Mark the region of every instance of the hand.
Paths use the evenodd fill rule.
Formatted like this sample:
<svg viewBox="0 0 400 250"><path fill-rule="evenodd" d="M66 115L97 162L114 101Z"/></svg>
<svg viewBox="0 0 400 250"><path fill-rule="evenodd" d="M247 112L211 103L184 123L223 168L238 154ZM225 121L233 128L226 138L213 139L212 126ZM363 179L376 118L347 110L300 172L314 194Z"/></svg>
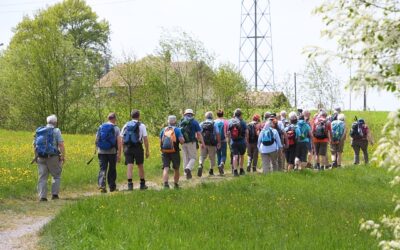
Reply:
<svg viewBox="0 0 400 250"><path fill-rule="evenodd" d="M64 165L65 163L65 157L64 156L60 156L59 160L61 163L61 165Z"/></svg>
<svg viewBox="0 0 400 250"><path fill-rule="evenodd" d="M207 147L206 146L203 142L201 145L202 150L203 149Z"/></svg>
<svg viewBox="0 0 400 250"><path fill-rule="evenodd" d="M150 155L149 150L146 150L146 155L145 153L146 159L148 159Z"/></svg>
<svg viewBox="0 0 400 250"><path fill-rule="evenodd" d="M221 143L217 143L217 149L219 150L221 147Z"/></svg>

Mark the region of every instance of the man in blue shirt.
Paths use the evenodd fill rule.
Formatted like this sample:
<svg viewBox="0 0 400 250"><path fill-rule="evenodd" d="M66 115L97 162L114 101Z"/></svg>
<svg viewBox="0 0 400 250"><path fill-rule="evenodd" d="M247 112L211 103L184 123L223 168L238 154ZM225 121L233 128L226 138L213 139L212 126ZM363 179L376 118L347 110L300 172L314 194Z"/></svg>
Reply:
<svg viewBox="0 0 400 250"><path fill-rule="evenodd" d="M192 171L194 167L196 161L197 155L197 144L198 140L201 144L201 147L204 148L205 146L201 133L201 129L198 121L194 119L194 113L192 109L185 109L184 116L180 123L180 128L185 141L182 146L184 170L187 179L192 179Z"/></svg>
<svg viewBox="0 0 400 250"><path fill-rule="evenodd" d="M174 188L179 188L179 181L180 175L179 171L180 163L179 143L182 144L184 143L184 139L180 129L176 127L176 116L172 115L168 117L168 126L162 129L160 136L160 144L162 153L163 171L163 176L164 188L169 188L169 184L168 182L169 178L168 174L171 163L174 170Z"/></svg>
<svg viewBox="0 0 400 250"><path fill-rule="evenodd" d="M201 152L199 160L200 165L198 171L198 176L200 177L202 176L203 166L204 161L209 155L210 161L210 166L209 175L211 176L215 175L213 170L215 166L216 162L216 152L221 146L220 132L218 126L213 120L213 113L209 110L205 115L206 120L201 123L200 124L201 131L203 138L205 146L204 148L201 148ZM223 175L222 169L219 167L220 175Z"/></svg>
<svg viewBox="0 0 400 250"><path fill-rule="evenodd" d="M236 109L234 112L234 118L230 119L229 124L228 139L229 137L231 148L231 152L233 156L233 165L234 171L233 173L235 177L239 176L238 170L238 166L240 166L240 175L246 174L243 168L244 162L244 155L246 151L246 148L248 144L248 131L246 123L242 118L242 113L240 109Z"/></svg>
<svg viewBox="0 0 400 250"><path fill-rule="evenodd" d="M300 114L296 129L296 141L297 139L296 148L296 153L295 164L297 168L298 169L302 169L306 167L307 165L307 161L309 149L309 145L312 140L312 134L310 125L305 121L305 116L301 115Z"/></svg>

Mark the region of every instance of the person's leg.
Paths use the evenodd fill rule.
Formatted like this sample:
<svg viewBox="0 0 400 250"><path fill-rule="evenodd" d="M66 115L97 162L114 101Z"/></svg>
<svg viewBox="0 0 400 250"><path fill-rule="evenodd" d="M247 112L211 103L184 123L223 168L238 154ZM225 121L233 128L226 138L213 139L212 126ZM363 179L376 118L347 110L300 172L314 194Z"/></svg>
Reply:
<svg viewBox="0 0 400 250"><path fill-rule="evenodd" d="M37 159L38 167L38 185L37 187L38 191L39 199L47 199L47 182L49 171L47 165L46 159L40 158Z"/></svg>
<svg viewBox="0 0 400 250"><path fill-rule="evenodd" d="M208 152L207 149L208 146L204 147L206 148L200 148L200 149L199 166L197 174L198 177L201 177L202 175L203 170L204 162L207 157Z"/></svg>
<svg viewBox="0 0 400 250"><path fill-rule="evenodd" d="M188 155L189 161L187 167L189 169L192 171L194 167L196 161L197 155L197 150L196 143L194 142L190 142L192 143L188 143L188 151L189 157Z"/></svg>
<svg viewBox="0 0 400 250"><path fill-rule="evenodd" d="M258 157L259 153L258 149L257 144L254 144L253 162L253 172L256 172L257 171Z"/></svg>
<svg viewBox="0 0 400 250"><path fill-rule="evenodd" d="M164 185L164 188L169 188L169 183L168 185L169 180L169 176L170 160L170 154L164 153L161 154L161 155L163 167L163 175L162 177Z"/></svg>
<svg viewBox="0 0 400 250"><path fill-rule="evenodd" d="M244 156L246 152L246 145L245 143L241 143L239 146L239 162L240 170L240 174L243 175L245 174L244 167Z"/></svg>
<svg viewBox="0 0 400 250"><path fill-rule="evenodd" d="M222 163L225 164L227 155L227 142L222 142L221 145L221 161L219 165Z"/></svg>
<svg viewBox="0 0 400 250"><path fill-rule="evenodd" d="M270 172L271 170L271 165L270 156L267 154L261 154L262 164L263 174L266 174Z"/></svg>
<svg viewBox="0 0 400 250"><path fill-rule="evenodd" d="M222 161L222 142L221 144L221 148L216 151L217 157L217 163L219 167Z"/></svg>
<svg viewBox="0 0 400 250"><path fill-rule="evenodd" d="M353 141L352 143L352 147L354 151L354 165L358 165L359 163L359 159L360 147L358 143L359 142Z"/></svg>
<svg viewBox="0 0 400 250"><path fill-rule="evenodd" d="M250 172L251 171L251 167L253 159L253 144L248 144L247 149L248 160L247 165L247 172Z"/></svg>
<svg viewBox="0 0 400 250"><path fill-rule="evenodd" d="M138 167L138 173L140 180L140 189L143 190L148 188L145 183L145 179L144 164L144 150L142 145L139 145L141 146L135 148L135 155L136 163Z"/></svg>
<svg viewBox="0 0 400 250"><path fill-rule="evenodd" d="M104 192L106 188L106 178L107 166L108 164L106 155L102 154L98 154L99 163L99 167L98 180L98 188L102 190Z"/></svg>
<svg viewBox="0 0 400 250"><path fill-rule="evenodd" d="M189 162L189 156L188 147L188 143L184 143L182 146L182 150L183 164L183 168L184 170L187 166Z"/></svg>
<svg viewBox="0 0 400 250"><path fill-rule="evenodd" d="M210 169L213 169L215 167L216 163L216 147L214 146L209 146L208 149L208 153L210 160Z"/></svg>
<svg viewBox="0 0 400 250"><path fill-rule="evenodd" d="M269 155L273 171L277 171L279 170L278 155L278 154L282 154L280 152L276 151L269 154Z"/></svg>
<svg viewBox="0 0 400 250"><path fill-rule="evenodd" d="M117 156L116 154L109 154L108 156L107 154L109 166L107 175L107 179L110 191L115 191L116 189L116 182L117 174L116 170Z"/></svg>
<svg viewBox="0 0 400 250"><path fill-rule="evenodd" d="M327 142L322 142L324 143L320 143L320 149L319 149L321 169L325 169L328 168L329 162L328 164L327 149Z"/></svg>
<svg viewBox="0 0 400 250"><path fill-rule="evenodd" d="M169 188L169 183L168 185L169 179L169 167L164 166L163 169L163 179L164 187Z"/></svg>
<svg viewBox="0 0 400 250"><path fill-rule="evenodd" d="M61 177L62 169L61 163L58 156L52 156L54 157L47 158L47 163L48 169L50 173L52 176L52 194L53 198L57 197L58 199L58 193L59 195Z"/></svg>
<svg viewBox="0 0 400 250"><path fill-rule="evenodd" d="M365 164L368 164L369 163L368 148L368 142L366 139L364 142L363 140L360 146L360 147L363 152L364 160Z"/></svg>

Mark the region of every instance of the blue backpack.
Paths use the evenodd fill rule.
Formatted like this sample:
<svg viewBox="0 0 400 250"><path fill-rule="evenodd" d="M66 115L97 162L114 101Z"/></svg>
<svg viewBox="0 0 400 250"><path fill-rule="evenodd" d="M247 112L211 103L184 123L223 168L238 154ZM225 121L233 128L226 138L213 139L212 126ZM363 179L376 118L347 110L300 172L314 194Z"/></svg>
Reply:
<svg viewBox="0 0 400 250"><path fill-rule="evenodd" d="M140 122L131 121L127 123L123 136L123 138L124 144L133 146L137 145L141 143L139 139L139 132Z"/></svg>
<svg viewBox="0 0 400 250"><path fill-rule="evenodd" d="M331 123L332 129L332 140L335 142L339 142L344 134L345 126L344 122L340 120L335 120Z"/></svg>
<svg viewBox="0 0 400 250"><path fill-rule="evenodd" d="M307 129L307 123L303 120L299 120L297 124L299 132L299 135L296 135L297 139L301 142L309 138L309 131Z"/></svg>
<svg viewBox="0 0 400 250"><path fill-rule="evenodd" d="M275 140L273 132L271 128L268 128L263 130L262 140L261 141L264 146L269 146L273 144L274 144Z"/></svg>
<svg viewBox="0 0 400 250"><path fill-rule="evenodd" d="M54 143L54 128L48 127L38 127L35 133L35 141L34 139L36 154L40 157L46 157L56 155L60 154L59 153L58 149Z"/></svg>
<svg viewBox="0 0 400 250"><path fill-rule="evenodd" d="M96 146L102 150L109 150L115 147L116 147L116 143L117 139L115 135L115 132L114 125L109 123L103 123L99 128L97 134L97 139Z"/></svg>
<svg viewBox="0 0 400 250"><path fill-rule="evenodd" d="M217 126L220 136L221 141L225 140L225 136L224 125L225 125L224 121L220 120L219 120L215 122Z"/></svg>

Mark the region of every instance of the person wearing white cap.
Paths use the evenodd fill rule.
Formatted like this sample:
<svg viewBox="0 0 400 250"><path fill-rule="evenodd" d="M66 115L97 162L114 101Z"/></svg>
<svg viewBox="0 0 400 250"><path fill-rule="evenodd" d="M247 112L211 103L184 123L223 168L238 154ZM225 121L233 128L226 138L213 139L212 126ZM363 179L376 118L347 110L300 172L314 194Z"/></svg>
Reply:
<svg viewBox="0 0 400 250"><path fill-rule="evenodd" d="M192 109L185 109L184 116L181 121L179 126L183 135L185 142L182 147L183 157L184 170L187 179L192 179L192 171L194 167L197 157L197 142L201 142L201 147L204 148L205 146L202 136L200 126L198 121L194 119L194 113Z"/></svg>

